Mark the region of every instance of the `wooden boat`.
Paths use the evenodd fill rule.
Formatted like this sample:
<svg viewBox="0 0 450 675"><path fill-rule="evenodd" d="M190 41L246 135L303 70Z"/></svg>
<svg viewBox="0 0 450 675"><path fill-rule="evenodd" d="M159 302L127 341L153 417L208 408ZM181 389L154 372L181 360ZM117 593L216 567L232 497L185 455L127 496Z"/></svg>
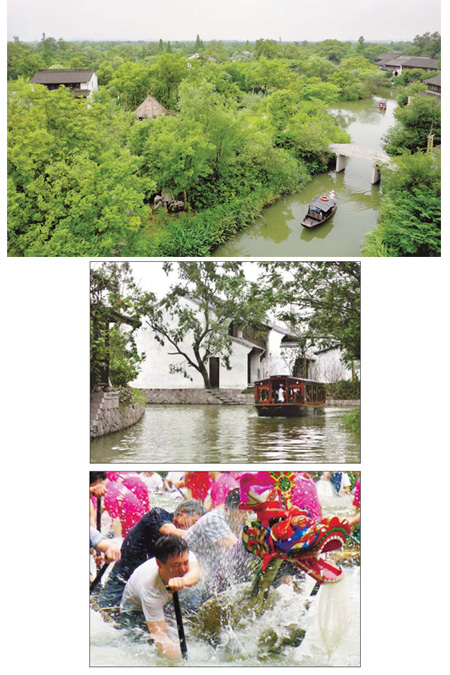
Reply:
<svg viewBox="0 0 450 675"><path fill-rule="evenodd" d="M379 107L380 109L385 111L387 108L387 104L386 100L381 100L379 103Z"/></svg>
<svg viewBox="0 0 450 675"><path fill-rule="evenodd" d="M308 211L302 222L302 226L309 228L315 227L327 221L334 213L337 207L337 202L334 191L330 191L329 195L316 195L312 201L308 204Z"/></svg>
<svg viewBox="0 0 450 675"><path fill-rule="evenodd" d="M257 381L254 388L255 406L259 416L272 417L298 417L321 412L325 404L325 387L324 383L302 378L279 375Z"/></svg>

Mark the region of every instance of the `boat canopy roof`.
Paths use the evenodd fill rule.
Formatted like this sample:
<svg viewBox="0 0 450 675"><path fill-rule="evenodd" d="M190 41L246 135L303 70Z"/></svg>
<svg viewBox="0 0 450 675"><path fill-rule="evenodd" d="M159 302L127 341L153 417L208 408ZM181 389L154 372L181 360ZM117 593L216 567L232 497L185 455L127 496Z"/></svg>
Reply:
<svg viewBox="0 0 450 675"><path fill-rule="evenodd" d="M325 383L318 381L308 379L299 377L295 377L284 375L275 375L255 382L256 385L269 384L275 382L273 381L282 380L289 384L294 384L292 385L303 383L323 385L323 387Z"/></svg>
<svg viewBox="0 0 450 675"><path fill-rule="evenodd" d="M322 212L327 212L333 208L336 205L337 201L335 198L329 197L327 201L323 201L321 198L322 195L316 195L310 203L309 202L309 207L319 208Z"/></svg>

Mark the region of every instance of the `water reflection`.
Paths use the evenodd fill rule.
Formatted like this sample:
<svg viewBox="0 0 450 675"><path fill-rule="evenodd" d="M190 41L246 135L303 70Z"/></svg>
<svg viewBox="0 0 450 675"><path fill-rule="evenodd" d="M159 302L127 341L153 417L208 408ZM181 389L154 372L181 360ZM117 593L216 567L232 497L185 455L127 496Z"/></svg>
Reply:
<svg viewBox="0 0 450 675"><path fill-rule="evenodd" d="M380 185L371 185L373 168L371 162L360 158L347 158L345 171L338 173L333 169L327 173L316 175L300 192L283 198L265 209L262 215L249 227L228 242L218 247L213 253L213 257L258 256L266 257L279 256L359 256L364 235L376 226L378 217ZM369 99L339 104L331 111L350 135L352 143L375 150L382 150L381 144L384 134L395 121L394 114L396 104L389 90ZM326 193L333 189L336 193L338 201L337 211L327 223L310 230L302 226L301 222L306 213L308 204L315 195ZM387 111L380 111L378 105L381 96L388 101Z"/></svg>
<svg viewBox="0 0 450 675"><path fill-rule="evenodd" d="M241 463L276 462L332 462L339 463L360 461L360 442L358 436L343 429L342 419L348 408L327 408L325 414L295 419L259 418L252 406L238 406L150 405L140 422L129 429L94 440L91 445L91 461L100 463L119 462L180 463Z"/></svg>

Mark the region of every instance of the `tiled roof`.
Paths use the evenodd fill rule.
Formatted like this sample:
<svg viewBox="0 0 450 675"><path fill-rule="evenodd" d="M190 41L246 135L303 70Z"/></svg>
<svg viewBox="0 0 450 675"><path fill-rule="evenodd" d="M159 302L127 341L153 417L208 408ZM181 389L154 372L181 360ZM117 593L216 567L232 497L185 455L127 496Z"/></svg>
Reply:
<svg viewBox="0 0 450 675"><path fill-rule="evenodd" d="M92 69L81 69L75 70L65 69L63 70L51 69L49 70L38 70L30 81L31 83L42 84L75 84L89 81L94 73Z"/></svg>

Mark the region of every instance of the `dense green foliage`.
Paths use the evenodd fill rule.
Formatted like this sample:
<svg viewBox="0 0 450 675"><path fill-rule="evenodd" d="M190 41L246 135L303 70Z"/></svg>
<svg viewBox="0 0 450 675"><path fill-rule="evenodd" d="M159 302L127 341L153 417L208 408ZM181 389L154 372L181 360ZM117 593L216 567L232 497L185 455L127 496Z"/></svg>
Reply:
<svg viewBox="0 0 450 675"><path fill-rule="evenodd" d="M363 255L371 256L439 256L441 248L440 238L441 234L441 206L440 153L424 154L419 152L413 155L405 155L396 159L396 170L387 170L383 176L383 197L380 212L379 225L367 237L363 247Z"/></svg>
<svg viewBox="0 0 450 675"><path fill-rule="evenodd" d="M327 398L331 398L337 400L360 400L360 381L356 379L354 380L341 380L326 385L326 394Z"/></svg>
<svg viewBox="0 0 450 675"><path fill-rule="evenodd" d="M127 387L128 383L136 378L145 356L138 352L133 334L141 324L143 294L135 283L129 262L119 264L113 263L102 263L91 268L90 283L90 361L91 391L100 386Z"/></svg>
<svg viewBox="0 0 450 675"><path fill-rule="evenodd" d="M388 132L385 137L385 149L395 157L395 168L383 170L383 191L379 223L377 227L367 235L362 249L363 255L376 257L385 256L439 256L441 249L441 196L440 151L428 146L432 134L434 147L439 146L441 141L441 105L433 98L419 95L412 98L409 105L397 108L395 115L397 122Z"/></svg>
<svg viewBox="0 0 450 675"><path fill-rule="evenodd" d="M439 145L441 141L441 105L434 98L419 96L413 99L410 105L398 107L395 112L396 123L387 133L384 140L384 146L389 155L400 155L406 150L412 152L423 151L427 149L428 137L430 133L434 133L434 145Z"/></svg>
<svg viewBox="0 0 450 675"><path fill-rule="evenodd" d="M269 203L304 186L313 173L325 170L329 160L328 143L350 140L328 110L335 101L367 97L387 77L372 64L382 45L365 44L362 36L357 43L329 40L319 43L284 44L262 39L253 44L209 42L157 43L72 43L43 36L40 42L26 45L16 38L8 46L8 170L9 220L8 251L11 256L185 256L204 255L244 227ZM26 82L38 68L92 68L98 73L100 90L91 101L77 100L63 88L54 91ZM150 91L172 114L138 123L133 112ZM184 203L181 214L153 210L154 196L165 193Z"/></svg>
<svg viewBox="0 0 450 675"><path fill-rule="evenodd" d="M273 297L278 307L277 316L292 327L300 345L327 348L339 345L348 364L360 358L360 264L356 262L312 262L304 263L279 262L275 263L259 263L264 272L259 281L259 291Z"/></svg>
<svg viewBox="0 0 450 675"><path fill-rule="evenodd" d="M361 429L361 410L359 406L353 410L347 413L344 417L343 423L345 430L360 434Z"/></svg>

